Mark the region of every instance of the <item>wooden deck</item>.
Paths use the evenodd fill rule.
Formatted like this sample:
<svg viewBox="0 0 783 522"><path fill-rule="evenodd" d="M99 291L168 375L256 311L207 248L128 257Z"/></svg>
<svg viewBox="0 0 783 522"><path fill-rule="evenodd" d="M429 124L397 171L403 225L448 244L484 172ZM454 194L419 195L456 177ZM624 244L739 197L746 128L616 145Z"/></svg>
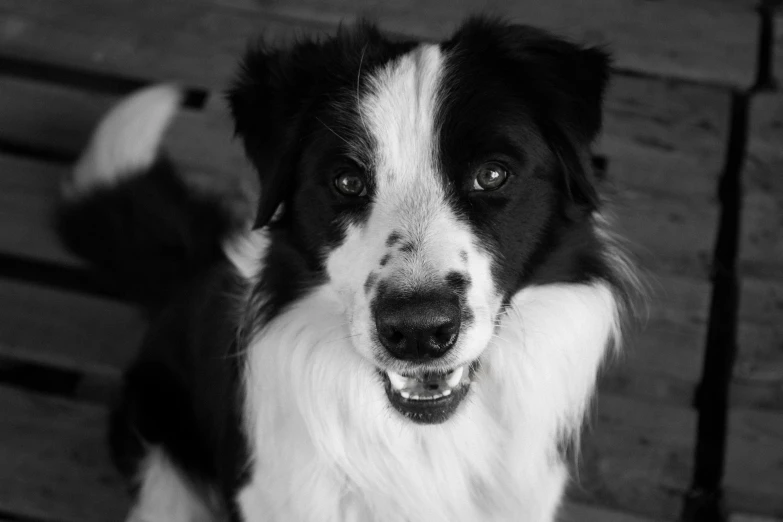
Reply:
<svg viewBox="0 0 783 522"><path fill-rule="evenodd" d="M606 127L596 152L607 159L605 190L614 196L616 219L649 272L656 298L646 328L601 381L601 391L564 520L575 522L712 521L721 506L732 522L783 521L783 96L769 80L783 77L783 29L783 17L769 1L760 7L757 0L517 0L512 2L467 0L0 0L0 521L99 522L122 519L129 499L108 460L104 438L107 407L145 328L145 318L132 303L121 301L98 275L59 244L53 225L59 183L104 109L136 87L160 81L176 81L190 90L187 106L168 135L167 147L177 162L188 166L194 184L219 174L225 179L241 179L249 169L232 135L221 94L248 39L261 33L282 43L299 34L328 31L360 13L375 17L387 30L428 40L444 36L465 13L488 9L592 43L609 43L616 54L616 72L607 100Z"/></svg>

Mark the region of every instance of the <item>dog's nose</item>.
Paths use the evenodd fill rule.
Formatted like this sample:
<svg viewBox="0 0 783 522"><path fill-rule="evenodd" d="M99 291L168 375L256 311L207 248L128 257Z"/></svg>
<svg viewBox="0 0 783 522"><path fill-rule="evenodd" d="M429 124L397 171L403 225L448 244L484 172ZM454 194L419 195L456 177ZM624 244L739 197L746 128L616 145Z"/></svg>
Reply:
<svg viewBox="0 0 783 522"><path fill-rule="evenodd" d="M458 296L448 294L438 294L407 297L385 297L380 299L376 306L375 315L376 326L380 342L395 358L412 361L422 361L441 357L456 344L461 322L461 311Z"/></svg>

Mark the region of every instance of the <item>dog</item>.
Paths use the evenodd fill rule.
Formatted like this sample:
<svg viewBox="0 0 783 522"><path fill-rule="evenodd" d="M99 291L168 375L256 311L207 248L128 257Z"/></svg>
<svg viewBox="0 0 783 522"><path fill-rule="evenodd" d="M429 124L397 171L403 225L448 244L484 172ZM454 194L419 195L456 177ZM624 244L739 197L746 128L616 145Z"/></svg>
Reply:
<svg viewBox="0 0 783 522"><path fill-rule="evenodd" d="M590 169L591 144L599 133L611 59L604 49L580 46L537 29L487 17L473 17L440 44L389 39L368 21L340 28L333 37L301 40L286 48L251 45L226 96L238 135L261 184L252 211L241 211L216 193L191 188L159 146L182 98L179 88L156 85L131 96L105 116L65 186L60 228L69 246L109 271L120 285L147 299L154 319L138 358L127 372L122 396L112 416L110 440L117 465L132 479L134 500L128 521L376 521L554 521L569 479L568 448L575 448L602 362L618 349L638 292L637 271L610 227Z"/></svg>

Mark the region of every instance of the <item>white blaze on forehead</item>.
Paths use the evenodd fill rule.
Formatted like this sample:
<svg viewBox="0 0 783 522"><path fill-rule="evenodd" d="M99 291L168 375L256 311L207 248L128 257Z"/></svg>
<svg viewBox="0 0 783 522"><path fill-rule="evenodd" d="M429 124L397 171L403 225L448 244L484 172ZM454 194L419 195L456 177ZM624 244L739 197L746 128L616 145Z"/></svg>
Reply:
<svg viewBox="0 0 783 522"><path fill-rule="evenodd" d="M395 194L408 193L415 186L424 192L438 191L434 195L443 195L439 180L433 179L437 172L437 141L435 120L439 99L440 82L443 66L443 59L438 45L421 45L413 51L392 62L374 74L370 81L370 92L361 100L360 109L364 123L375 141L375 166L377 202Z"/></svg>

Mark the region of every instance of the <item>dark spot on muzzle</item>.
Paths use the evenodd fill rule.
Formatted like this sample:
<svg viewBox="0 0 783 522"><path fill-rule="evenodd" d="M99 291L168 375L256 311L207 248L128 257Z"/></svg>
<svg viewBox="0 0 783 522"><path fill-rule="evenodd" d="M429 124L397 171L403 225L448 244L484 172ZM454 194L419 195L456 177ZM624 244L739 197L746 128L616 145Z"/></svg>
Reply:
<svg viewBox="0 0 783 522"><path fill-rule="evenodd" d="M374 272L373 272L368 275L364 285L365 293L369 293L378 278L378 274Z"/></svg>
<svg viewBox="0 0 783 522"><path fill-rule="evenodd" d="M447 284L449 288L458 293L465 293L470 285L471 281L469 277L465 274L454 271L447 273L445 279Z"/></svg>
<svg viewBox="0 0 783 522"><path fill-rule="evenodd" d="M386 241L386 246L390 248L394 246L397 242L399 242L402 238L401 234L396 231L391 233L388 237Z"/></svg>
<svg viewBox="0 0 783 522"><path fill-rule="evenodd" d="M400 247L400 251L404 253L411 253L415 251L416 247L415 243L411 242L406 242Z"/></svg>

